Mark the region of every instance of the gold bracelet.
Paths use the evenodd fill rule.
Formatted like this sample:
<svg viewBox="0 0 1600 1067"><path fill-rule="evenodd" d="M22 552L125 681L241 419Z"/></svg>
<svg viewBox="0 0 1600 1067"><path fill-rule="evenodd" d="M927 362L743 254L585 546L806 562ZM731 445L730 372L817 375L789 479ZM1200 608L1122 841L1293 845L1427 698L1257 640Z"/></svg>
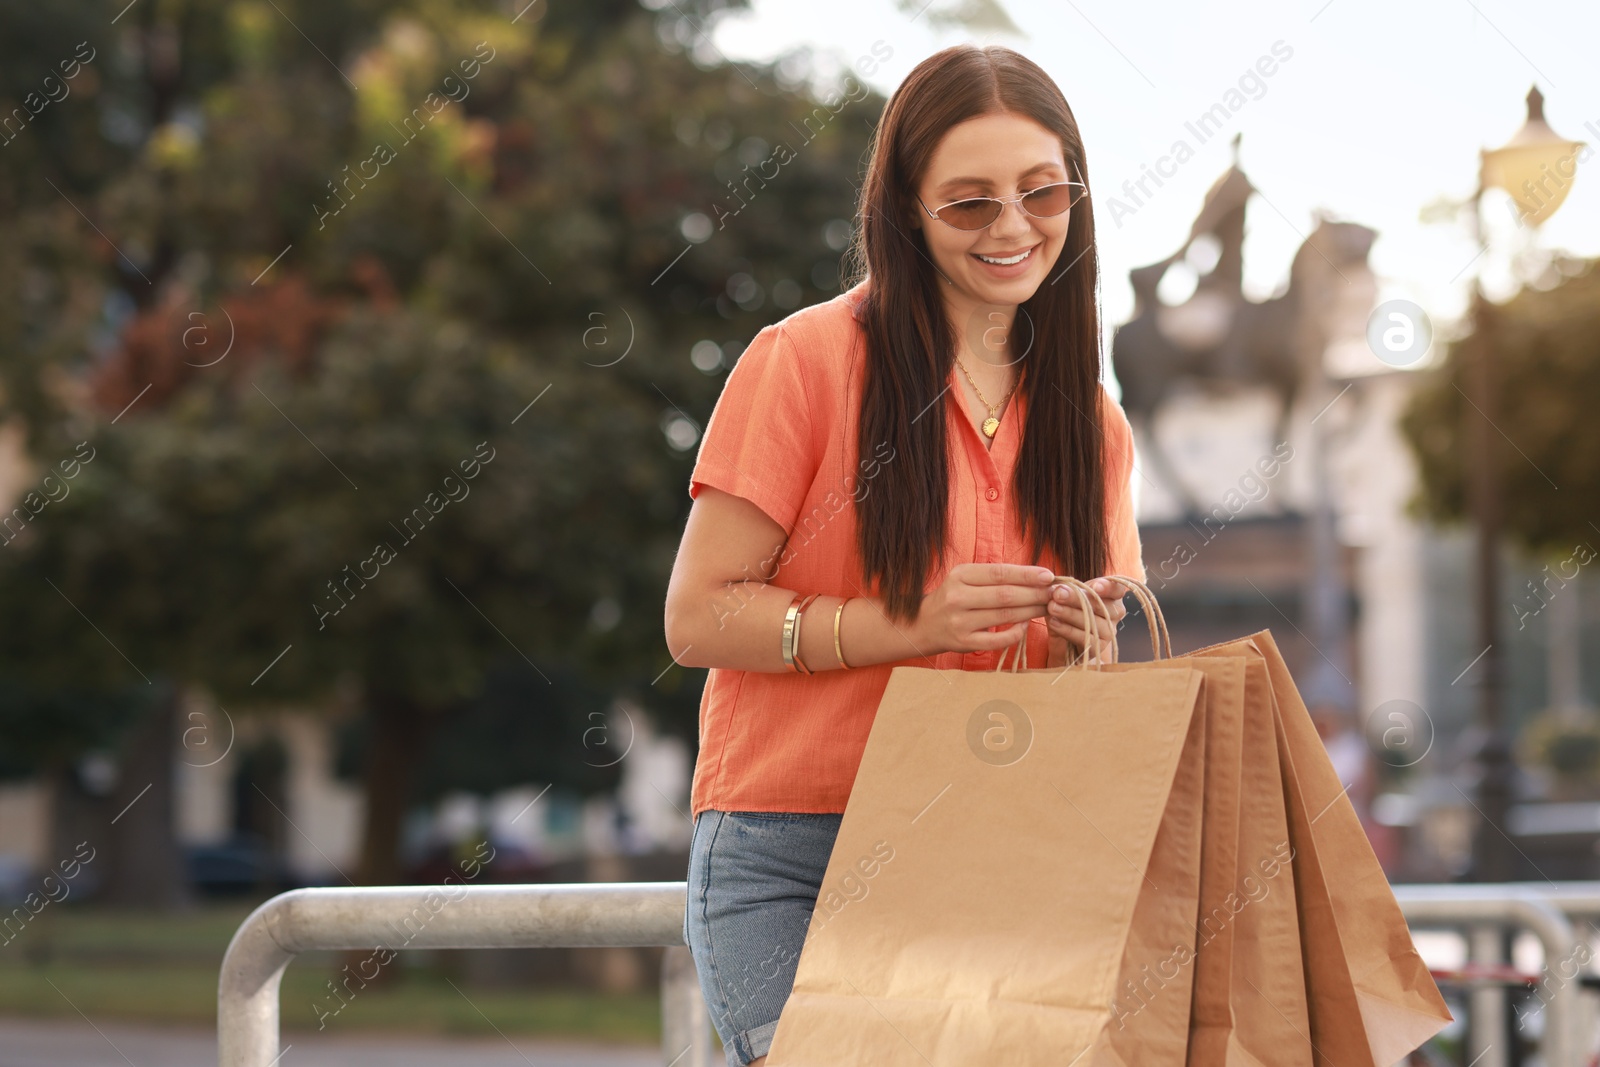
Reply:
<svg viewBox="0 0 1600 1067"><path fill-rule="evenodd" d="M851 597L845 597L841 601L836 610L833 629L834 645L839 665L844 670L853 669L843 660L840 638L840 627L844 606Z"/></svg>
<svg viewBox="0 0 1600 1067"><path fill-rule="evenodd" d="M805 597L800 603L795 618L792 657L797 671L809 676L814 673L811 669L804 664L800 654L800 634L801 618L806 607L821 594L815 593Z"/></svg>
<svg viewBox="0 0 1600 1067"><path fill-rule="evenodd" d="M791 601L788 607L783 624L781 638L781 650L784 663L791 671L797 671L794 660L794 642L800 598L798 592Z"/></svg>

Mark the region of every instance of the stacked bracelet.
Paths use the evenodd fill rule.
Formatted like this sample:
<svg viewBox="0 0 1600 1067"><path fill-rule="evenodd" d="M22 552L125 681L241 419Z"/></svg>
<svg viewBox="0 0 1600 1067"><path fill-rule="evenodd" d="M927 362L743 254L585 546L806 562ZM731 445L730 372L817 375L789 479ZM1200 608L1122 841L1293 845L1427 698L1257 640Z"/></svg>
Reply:
<svg viewBox="0 0 1600 1067"><path fill-rule="evenodd" d="M811 669L804 664L799 652L801 617L806 607L821 594L814 592L800 601L795 611L794 622L791 638L790 658L792 669L809 676L814 673Z"/></svg>
<svg viewBox="0 0 1600 1067"><path fill-rule="evenodd" d="M844 662L840 640L840 626L844 607L850 598L845 596L836 609L833 628L834 646L840 668L847 670L852 669Z"/></svg>
<svg viewBox="0 0 1600 1067"><path fill-rule="evenodd" d="M794 659L794 640L800 603L800 598L798 593L790 603L784 619L781 637L781 652L785 666L792 670L797 670Z"/></svg>

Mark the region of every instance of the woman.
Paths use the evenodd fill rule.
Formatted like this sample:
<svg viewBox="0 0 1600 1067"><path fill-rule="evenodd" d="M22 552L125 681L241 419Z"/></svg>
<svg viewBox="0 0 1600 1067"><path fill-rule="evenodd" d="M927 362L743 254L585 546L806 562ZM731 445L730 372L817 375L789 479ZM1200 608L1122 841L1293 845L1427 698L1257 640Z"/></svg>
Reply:
<svg viewBox="0 0 1600 1067"><path fill-rule="evenodd" d="M730 372L700 447L688 490L694 501L668 588L665 622L668 645L680 665L711 667L702 701L685 935L730 1066L765 1062L875 711L894 665L990 671L1003 651L1026 636L1027 666L1065 666L1093 624L1106 639L1124 616L1123 587L1103 575L1145 577L1129 491L1133 447L1127 419L1099 383L1098 271L1083 146L1063 94L1039 67L1012 50L964 45L940 51L917 66L892 96L875 132L853 255L866 275L845 293L761 330ZM1109 607L1089 620L1051 579L1056 572L1088 579Z"/></svg>

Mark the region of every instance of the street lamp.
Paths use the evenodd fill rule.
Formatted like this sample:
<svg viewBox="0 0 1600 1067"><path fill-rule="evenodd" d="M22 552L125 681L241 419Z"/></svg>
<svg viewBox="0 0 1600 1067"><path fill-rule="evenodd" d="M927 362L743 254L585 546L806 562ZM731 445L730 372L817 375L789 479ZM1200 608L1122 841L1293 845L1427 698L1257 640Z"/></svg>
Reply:
<svg viewBox="0 0 1600 1067"><path fill-rule="evenodd" d="M1495 385L1492 360L1494 305L1484 297L1479 272L1474 272L1471 299L1475 338L1465 346L1468 397L1475 412L1463 410L1464 434L1472 461L1468 488L1478 533L1477 554L1478 646L1483 648L1479 688L1479 712L1485 736L1476 757L1479 763L1478 804L1482 817L1473 842L1472 881L1505 883L1515 876L1512 843L1504 827L1511 798L1512 763L1502 704L1503 662L1498 636L1500 501L1496 465ZM1518 225L1536 228L1560 207L1570 187L1583 144L1558 136L1543 119L1543 96L1535 85L1527 95L1527 119L1511 140L1498 149L1480 151L1479 185L1472 199L1472 220L1479 243L1486 241L1481 216L1481 198L1487 187L1500 188L1512 196Z"/></svg>
<svg viewBox="0 0 1600 1067"><path fill-rule="evenodd" d="M1558 136L1546 122L1543 113L1544 95L1534 85L1526 96L1527 116L1524 124L1504 146L1493 150L1480 150L1480 195L1485 186L1500 188L1512 196L1519 210L1518 222L1535 228L1552 215L1564 201L1571 185L1579 154L1586 145Z"/></svg>

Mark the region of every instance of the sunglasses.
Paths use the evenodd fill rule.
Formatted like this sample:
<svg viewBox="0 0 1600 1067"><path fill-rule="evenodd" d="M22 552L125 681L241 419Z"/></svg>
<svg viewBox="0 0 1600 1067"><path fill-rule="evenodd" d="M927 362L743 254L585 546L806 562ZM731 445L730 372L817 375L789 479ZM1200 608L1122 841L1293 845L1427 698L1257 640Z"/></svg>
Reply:
<svg viewBox="0 0 1600 1067"><path fill-rule="evenodd" d="M972 197L950 203L932 211L918 198L918 202L930 216L956 229L969 231L984 229L996 222L1007 204L1017 201L1029 215L1038 218L1049 218L1059 216L1074 207L1088 192L1086 185L1075 181L1065 181L1045 185L1029 191L1005 197Z"/></svg>

